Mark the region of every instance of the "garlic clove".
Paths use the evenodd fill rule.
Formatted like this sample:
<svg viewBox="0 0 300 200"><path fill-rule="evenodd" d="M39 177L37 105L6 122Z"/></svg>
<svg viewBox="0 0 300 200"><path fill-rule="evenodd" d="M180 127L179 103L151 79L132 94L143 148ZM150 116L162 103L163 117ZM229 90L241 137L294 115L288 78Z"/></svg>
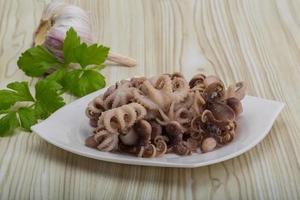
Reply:
<svg viewBox="0 0 300 200"><path fill-rule="evenodd" d="M39 25L37 29L34 34L34 45L41 45L45 42L47 35L48 30L51 28L51 22L47 20L46 21L42 20L41 20Z"/></svg>
<svg viewBox="0 0 300 200"><path fill-rule="evenodd" d="M131 67L133 67L137 65L137 61L135 59L125 56L122 55L117 53L109 52L107 60L108 59L110 61L117 63L119 63L126 66Z"/></svg>
<svg viewBox="0 0 300 200"><path fill-rule="evenodd" d="M55 23L54 16L57 15L58 11L60 10L68 4L58 1L53 1L47 5L43 11L41 19L39 25L34 34L34 45L43 45L47 37L49 31Z"/></svg>

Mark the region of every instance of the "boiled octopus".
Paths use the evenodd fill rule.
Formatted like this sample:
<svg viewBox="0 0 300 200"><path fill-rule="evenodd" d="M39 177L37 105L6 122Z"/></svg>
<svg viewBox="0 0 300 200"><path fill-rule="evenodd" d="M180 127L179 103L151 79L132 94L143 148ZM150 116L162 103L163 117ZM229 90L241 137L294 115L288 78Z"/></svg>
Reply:
<svg viewBox="0 0 300 200"><path fill-rule="evenodd" d="M148 78L144 77L135 77L128 80L122 80L111 86L102 94L93 99L88 105L86 110L86 114L90 121L90 125L94 128L93 135L86 139L86 145L90 147L109 152L115 151L132 154L141 157L149 158L161 156L167 153L173 153L184 156L190 155L194 152L199 152L206 153L229 143L233 140L236 135L237 119L243 110L241 101L245 96L246 86L244 82L239 82L226 88L224 83L217 76L207 76L203 74L197 74L188 82L181 73L174 73L172 74L164 74Z"/></svg>

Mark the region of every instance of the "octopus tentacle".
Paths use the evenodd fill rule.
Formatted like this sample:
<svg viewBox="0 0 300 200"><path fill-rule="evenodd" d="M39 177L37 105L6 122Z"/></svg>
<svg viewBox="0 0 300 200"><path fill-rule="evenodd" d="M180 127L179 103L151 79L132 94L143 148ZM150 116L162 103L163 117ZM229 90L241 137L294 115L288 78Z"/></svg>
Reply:
<svg viewBox="0 0 300 200"><path fill-rule="evenodd" d="M110 132L114 133L118 133L118 130L117 121L115 118L113 121L113 119L115 116L115 110L110 110L103 112L100 118L99 117L98 126L103 126Z"/></svg>
<svg viewBox="0 0 300 200"><path fill-rule="evenodd" d="M183 107L183 108L178 109L175 113L175 115L174 119L180 123L181 124L185 124L190 122L192 118L192 116L189 110L188 109Z"/></svg>
<svg viewBox="0 0 300 200"><path fill-rule="evenodd" d="M184 78L180 77L176 77L172 80L172 84L173 92L172 94L173 102L180 102L184 100L187 96L188 94L189 88L188 84Z"/></svg>
<svg viewBox="0 0 300 200"><path fill-rule="evenodd" d="M202 89L202 92L205 88L204 81L206 77L205 75L201 74L195 74L197 75L193 76L189 83L190 88L197 88L201 91Z"/></svg>
<svg viewBox="0 0 300 200"><path fill-rule="evenodd" d="M161 87L160 90L156 89L149 81L145 81L143 84L147 89L147 93L146 93L148 98L158 106L156 107L162 108L160 109L165 109L170 105L171 101L170 93L168 92L163 92L169 89L167 88L169 87L164 86L167 85L162 82L156 86L159 87L157 88ZM160 85L163 84L162 86Z"/></svg>
<svg viewBox="0 0 300 200"><path fill-rule="evenodd" d="M103 95L101 95L97 97L90 102L89 103L87 107L85 112L87 117L90 119L90 125L93 127L97 127L97 123L100 115L101 115L101 113L105 111L105 108L103 99Z"/></svg>
<svg viewBox="0 0 300 200"><path fill-rule="evenodd" d="M169 117L160 109L158 110L162 119L162 120L158 118L156 118L156 120L159 124L164 125L168 124L169 121L171 121Z"/></svg>
<svg viewBox="0 0 300 200"><path fill-rule="evenodd" d="M168 113L168 118L165 119L174 119L175 117L174 106L175 108L175 102L173 102L170 107ZM161 110L160 112L162 112Z"/></svg>
<svg viewBox="0 0 300 200"><path fill-rule="evenodd" d="M199 142L200 142L204 139L205 135L204 131L202 130L198 131L193 131L190 133L190 137L193 139L198 141Z"/></svg>
<svg viewBox="0 0 300 200"><path fill-rule="evenodd" d="M101 95L97 97L90 102L89 103L87 107L86 112L87 117L91 118L90 119L95 117L95 116L99 117L100 113L104 111L105 111L103 99L103 95Z"/></svg>
<svg viewBox="0 0 300 200"><path fill-rule="evenodd" d="M159 109L159 108L156 103L152 101L147 97L140 92L142 91L136 91L138 90L134 91L133 92L133 93L135 101L142 105L148 109L152 110L156 110Z"/></svg>
<svg viewBox="0 0 300 200"><path fill-rule="evenodd" d="M135 78L131 78L130 81L133 87L137 88L141 88L140 87L145 80L147 80L146 77L133 77Z"/></svg>
<svg viewBox="0 0 300 200"><path fill-rule="evenodd" d="M125 118L126 112L125 114L124 109L116 109L115 112L115 116L118 121L119 126L119 130L125 130L126 128L127 123L125 122Z"/></svg>
<svg viewBox="0 0 300 200"><path fill-rule="evenodd" d="M236 118L242 111L241 99L245 96L245 82L240 82L230 86L226 90L223 82L218 77L199 74L195 75L188 83L181 73L175 73L173 74L165 74L148 78L143 77L127 80L123 80L108 88L104 94L97 97L89 103L86 112L92 126L96 127L93 132L95 134L86 139L86 145L104 151L114 151L117 147L121 151L130 153L140 157L155 157L163 155L168 152L173 152L180 155L188 155L195 151L202 150L202 152L208 152L233 140L236 133Z"/></svg>
<svg viewBox="0 0 300 200"><path fill-rule="evenodd" d="M141 105L137 103L130 103L132 104L128 104L128 106L132 107L136 113L137 115L137 120L139 120L143 118L145 117L143 116L145 116L147 112L145 108Z"/></svg>
<svg viewBox="0 0 300 200"><path fill-rule="evenodd" d="M102 151L109 151L116 150L118 146L118 135L116 134L110 133L109 131L105 130L100 130L94 135L90 137L86 140L86 145L95 148L95 147Z"/></svg>
<svg viewBox="0 0 300 200"><path fill-rule="evenodd" d="M156 150L156 155L154 156L158 156L156 157L164 155L167 151L167 145L163 137L161 136L157 136L154 140L154 142Z"/></svg>
<svg viewBox="0 0 300 200"><path fill-rule="evenodd" d="M229 86L226 91L226 97L229 98L233 97L239 100L241 100L245 97L246 91L246 83L244 82L239 82Z"/></svg>
<svg viewBox="0 0 300 200"><path fill-rule="evenodd" d="M136 110L131 108L132 107L128 105L124 105L122 108L122 109L124 112L124 118L123 118L125 122L127 125L127 127L130 127L134 125L134 124L140 117L138 118ZM131 105L133 105L132 103ZM125 130L125 127L124 128Z"/></svg>
<svg viewBox="0 0 300 200"><path fill-rule="evenodd" d="M166 76L167 75L163 75L158 77L157 77L153 83L152 84L150 80L146 80L142 83L140 91L135 91L134 94L134 99L149 109L153 110L164 109L162 110L167 110L170 105L172 101L172 83L170 77Z"/></svg>
<svg viewBox="0 0 300 200"><path fill-rule="evenodd" d="M172 148L172 151L177 154L180 155L184 156L192 154L191 153L191 149L190 149L188 144L186 144L188 143L184 141L180 143L176 145L175 144Z"/></svg>
<svg viewBox="0 0 300 200"><path fill-rule="evenodd" d="M145 157L152 158L156 156L157 152L156 148L153 144L149 144L149 146L143 148L146 150L144 150L142 155L139 157ZM140 153L139 154L140 156Z"/></svg>
<svg viewBox="0 0 300 200"><path fill-rule="evenodd" d="M214 76L211 75L211 76L204 77L206 78L203 80L203 82L205 86L206 87L207 87L212 84L222 84L223 86L223 83L218 77Z"/></svg>
<svg viewBox="0 0 300 200"><path fill-rule="evenodd" d="M158 89L159 89L166 93L171 93L172 91L172 82L170 78L171 77L169 77L165 75L161 75L163 76L159 76L159 77L155 84L155 88Z"/></svg>
<svg viewBox="0 0 300 200"><path fill-rule="evenodd" d="M148 146L148 144L150 144L152 128L151 124L148 121L144 120L140 120L135 124L133 128L134 128L138 135L139 139L138 145L141 146Z"/></svg>
<svg viewBox="0 0 300 200"><path fill-rule="evenodd" d="M105 92L103 95L103 100L104 100L114 92L117 88L117 84L110 86Z"/></svg>
<svg viewBox="0 0 300 200"><path fill-rule="evenodd" d="M174 110L178 110L180 108L184 107L188 109L190 109L193 104L195 99L195 95L194 92L189 91L187 96L182 102L176 103L175 104Z"/></svg>
<svg viewBox="0 0 300 200"><path fill-rule="evenodd" d="M196 151L199 145L199 141L195 139L191 138L188 138L186 142L187 142L187 146L190 151Z"/></svg>
<svg viewBox="0 0 300 200"><path fill-rule="evenodd" d="M109 110L109 109L113 108L114 101L116 98L116 94L114 93L112 94L106 98L105 97L104 104L105 110Z"/></svg>
<svg viewBox="0 0 300 200"><path fill-rule="evenodd" d="M149 122L151 126L151 131L152 129L151 134L151 140L155 140L155 138L159 137L163 137L161 136L163 131L162 128L162 126L158 123L154 121L151 121Z"/></svg>
<svg viewBox="0 0 300 200"><path fill-rule="evenodd" d="M106 92L104 93L103 98L106 111L107 110L112 108L116 108L123 105L130 103L130 102L133 98L133 97L132 91L137 89L135 88L134 88L131 82L126 80L124 80L119 82L118 82L114 85L108 88Z"/></svg>
<svg viewBox="0 0 300 200"><path fill-rule="evenodd" d="M128 128L129 128L137 121L143 118L146 114L146 109L142 106L139 104L135 103L131 103L126 105L116 108L103 112L98 122L98 126L104 126L108 131L112 133L116 133L124 131Z"/></svg>
<svg viewBox="0 0 300 200"><path fill-rule="evenodd" d="M209 102L213 102L215 101L222 100L222 98L226 95L224 95L225 93L224 86L222 82L213 82L207 86L203 93L204 98Z"/></svg>
<svg viewBox="0 0 300 200"><path fill-rule="evenodd" d="M193 118L191 122L191 130L193 131L200 132L202 131L201 126L203 122L202 120L202 116L197 116Z"/></svg>
<svg viewBox="0 0 300 200"><path fill-rule="evenodd" d="M200 115L203 111L203 107L205 104L206 103L202 96L201 96L199 91L196 91L194 94L194 99L191 109L196 115Z"/></svg>

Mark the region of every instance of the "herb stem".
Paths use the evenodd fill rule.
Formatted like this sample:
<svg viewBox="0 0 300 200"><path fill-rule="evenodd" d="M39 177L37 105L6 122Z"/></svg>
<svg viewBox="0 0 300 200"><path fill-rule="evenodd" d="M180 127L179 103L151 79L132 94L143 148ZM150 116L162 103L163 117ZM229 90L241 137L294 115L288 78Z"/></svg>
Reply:
<svg viewBox="0 0 300 200"><path fill-rule="evenodd" d="M102 65L96 65L94 66L89 68L89 69L94 70L99 70L104 68L106 66Z"/></svg>
<svg viewBox="0 0 300 200"><path fill-rule="evenodd" d="M0 114L5 114L9 113L9 110L0 110Z"/></svg>

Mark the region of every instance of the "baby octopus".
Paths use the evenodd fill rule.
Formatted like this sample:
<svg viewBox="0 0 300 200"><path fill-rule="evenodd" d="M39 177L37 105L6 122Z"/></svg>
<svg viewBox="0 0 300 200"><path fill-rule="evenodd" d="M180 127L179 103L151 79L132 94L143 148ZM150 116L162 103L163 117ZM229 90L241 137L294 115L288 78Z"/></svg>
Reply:
<svg viewBox="0 0 300 200"><path fill-rule="evenodd" d="M244 82L239 82L226 88L224 83L217 76L206 76L203 74L197 74L188 82L181 73L174 73L172 74L164 74L150 78L142 77L135 77L129 80L123 80L108 88L104 94L98 96L89 103L85 113L90 120L91 127L94 127L93 135L86 139L86 145L104 151L116 151L126 153L133 154L139 157L157 157L172 152L179 155L189 155L195 152L208 152L227 144L233 140L236 134L237 118L243 111L241 101L245 95L246 87Z"/></svg>

